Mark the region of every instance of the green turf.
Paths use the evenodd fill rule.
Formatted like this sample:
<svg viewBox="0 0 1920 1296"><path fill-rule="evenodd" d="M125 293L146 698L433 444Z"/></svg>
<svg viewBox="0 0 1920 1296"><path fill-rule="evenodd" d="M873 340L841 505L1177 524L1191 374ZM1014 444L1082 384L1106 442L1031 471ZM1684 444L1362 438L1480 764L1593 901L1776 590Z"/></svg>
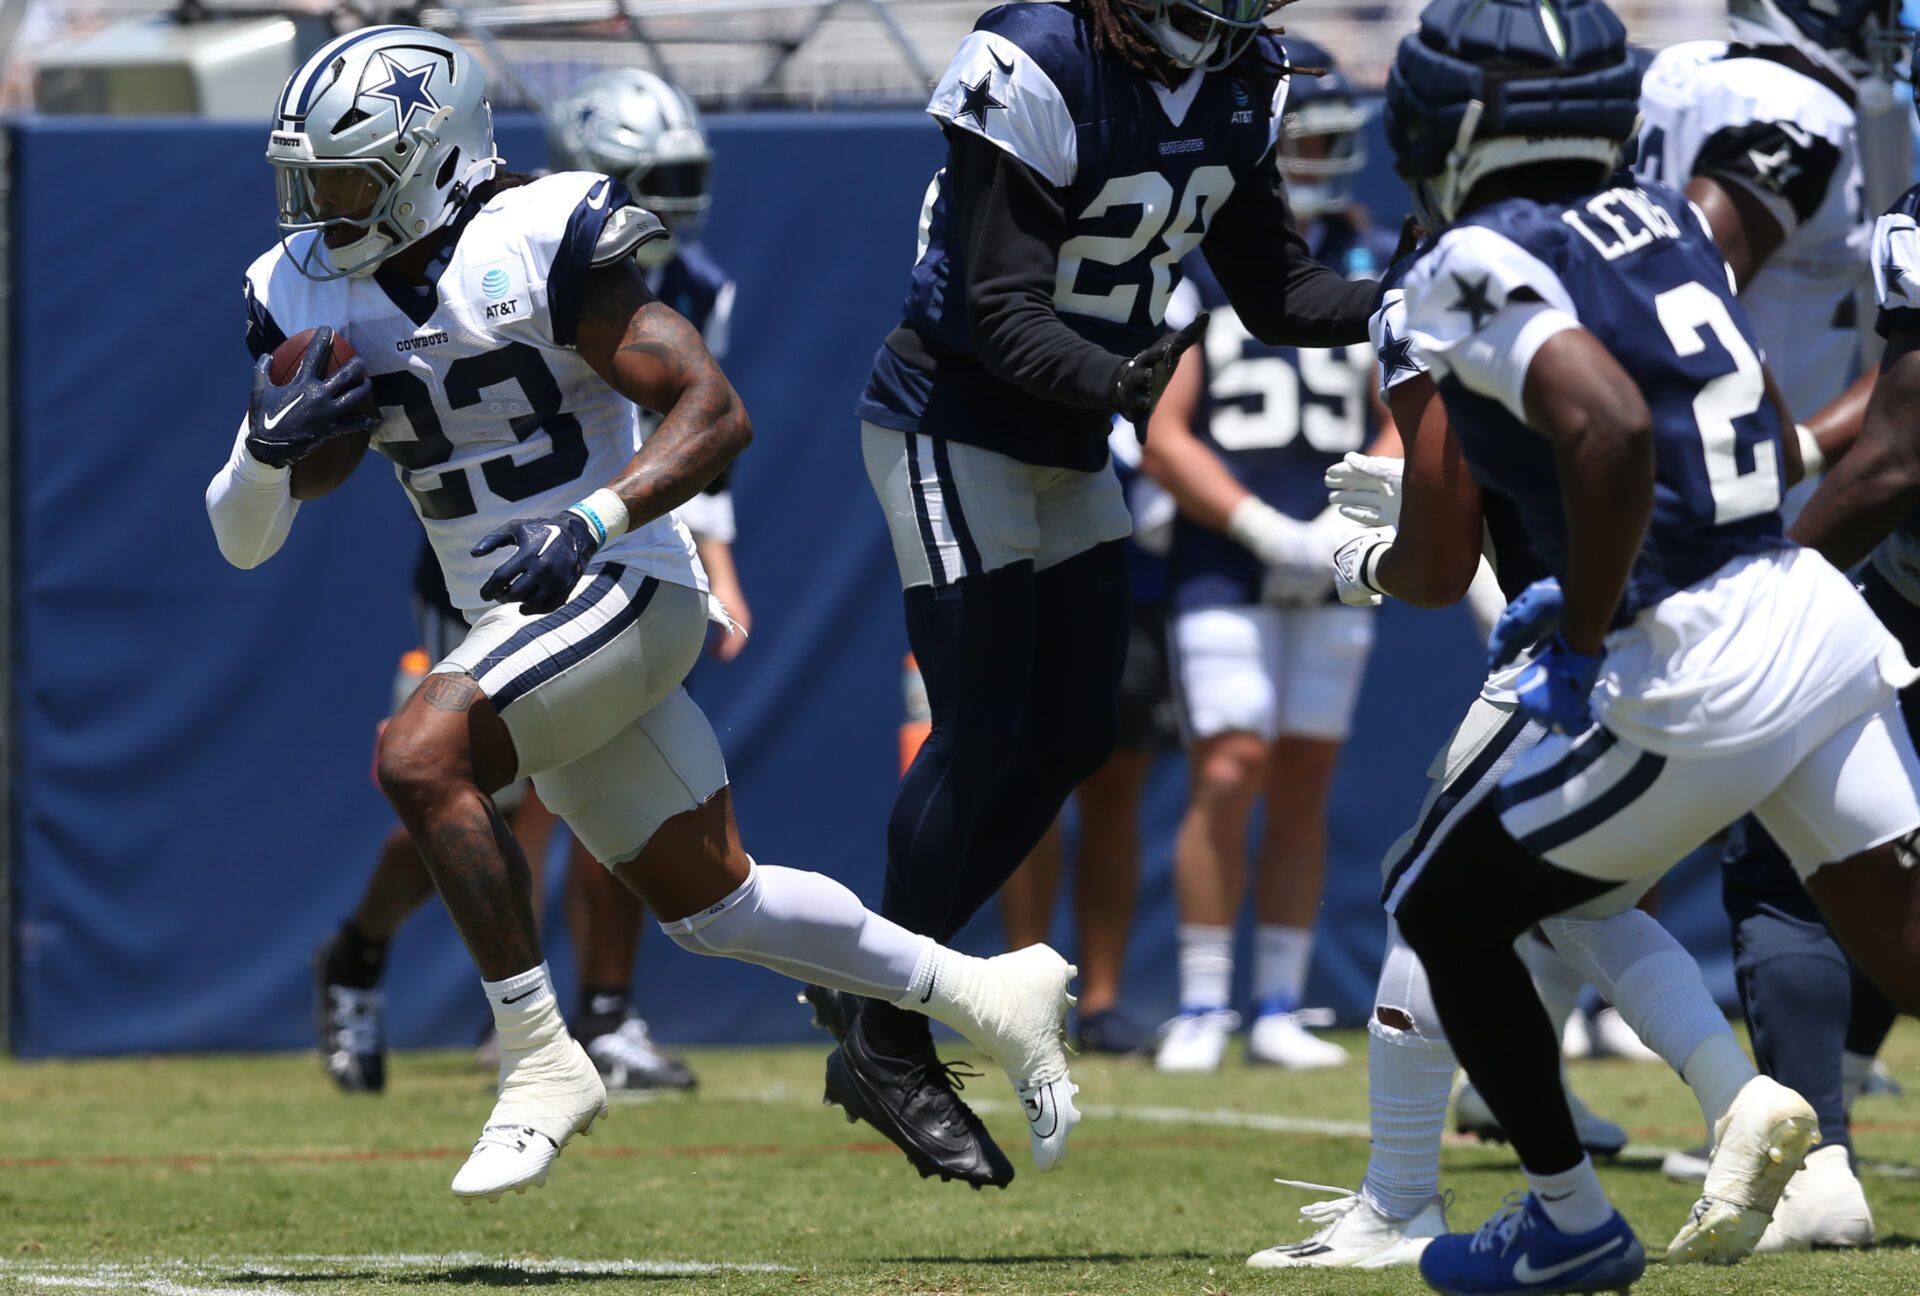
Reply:
<svg viewBox="0 0 1920 1296"><path fill-rule="evenodd" d="M647 1292L1391 1293L1424 1290L1412 1273L1248 1272L1242 1262L1252 1250L1301 1235L1295 1212L1312 1195L1271 1183L1274 1176L1351 1185L1363 1170L1363 1138L1236 1128L1217 1112L1358 1123L1366 1116L1361 1067L1301 1076L1233 1065L1216 1077L1161 1077L1142 1064L1081 1061L1074 1071L1091 1114L1076 1135L1071 1165L1050 1178L1025 1170L1006 1193L921 1181L891 1148L819 1105L820 1049L697 1051L701 1093L620 1105L593 1138L570 1146L546 1189L466 1208L445 1187L489 1107L490 1085L458 1054L405 1054L393 1058L391 1092L375 1099L338 1096L309 1057L263 1056L0 1065L0 1290L32 1292L86 1291L339 1293L414 1287L449 1293L513 1286L564 1286L601 1296ZM1886 1054L1915 1096L1862 1101L1860 1153L1882 1167L1866 1175L1884 1245L1874 1254L1767 1258L1731 1271L1654 1267L1638 1290L1649 1293L1842 1293L1853 1296L1920 1292L1920 1181L1896 1170L1920 1162L1920 1028L1905 1023ZM1609 1062L1576 1065L1575 1084L1594 1106L1630 1127L1637 1146L1697 1142L1692 1100L1662 1067ZM1649 1157L1631 1156L1602 1173L1620 1205L1656 1253L1683 1219L1694 1192L1663 1180ZM1450 1141L1442 1161L1458 1227L1474 1227L1519 1180L1505 1150ZM989 1121L1019 1167L1027 1164L1023 1123L1007 1102L996 1102ZM660 1275L618 1271L609 1260L780 1267ZM1003 1081L981 1079L967 1093L1004 1100ZM1342 1038L1363 1057L1364 1037Z"/></svg>

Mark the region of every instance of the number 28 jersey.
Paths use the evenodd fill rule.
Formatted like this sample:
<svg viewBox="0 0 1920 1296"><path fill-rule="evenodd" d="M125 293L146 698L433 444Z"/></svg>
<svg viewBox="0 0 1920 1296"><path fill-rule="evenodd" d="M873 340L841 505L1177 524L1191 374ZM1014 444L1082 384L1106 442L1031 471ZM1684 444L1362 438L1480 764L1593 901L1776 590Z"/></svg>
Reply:
<svg viewBox="0 0 1920 1296"><path fill-rule="evenodd" d="M1193 73L1175 90L1161 85L1117 58L1099 53L1085 12L1059 4L1020 3L989 10L962 43L926 108L948 130L980 137L1025 165L1058 196L1065 218L1052 297L1055 314L1074 332L1120 357L1135 354L1159 336L1170 294L1181 282L1180 259L1196 247L1238 183L1271 156L1288 81L1259 94L1229 72ZM929 186L901 322L928 352L931 370L882 345L856 410L857 417L883 427L977 444L1034 463L1092 471L1104 466L1109 413L1038 398L991 374L976 354L967 316L967 264L943 168ZM1286 58L1275 36L1262 35L1249 55L1280 65Z"/></svg>
<svg viewBox="0 0 1920 1296"><path fill-rule="evenodd" d="M424 294L384 273L319 283L300 275L277 244L247 271L248 345L257 357L304 329L330 324L367 363L381 416L370 445L391 460L438 557L453 603L470 616L487 607L478 588L509 553L473 558L469 551L485 534L516 518L552 516L617 476L640 445L639 409L604 382L574 350L574 324L597 242L612 219L644 219L618 180L567 171L502 191L464 214L449 256ZM609 542L597 555L673 583L705 589L705 580L684 527L670 513Z"/></svg>
<svg viewBox="0 0 1920 1296"><path fill-rule="evenodd" d="M1618 183L1563 204L1510 198L1475 212L1447 230L1406 276L1406 308L1414 345L1435 378L1456 436L1479 484L1512 498L1541 560L1563 580L1568 575L1568 538L1553 444L1524 423L1524 380L1531 359L1558 328L1574 324L1595 335L1639 387L1651 412L1656 464L1652 518L1619 611L1620 621L1705 578L1736 557L1787 547L1778 510L1785 482L1781 430L1746 315L1737 300L1724 262L1697 209L1667 185Z"/></svg>

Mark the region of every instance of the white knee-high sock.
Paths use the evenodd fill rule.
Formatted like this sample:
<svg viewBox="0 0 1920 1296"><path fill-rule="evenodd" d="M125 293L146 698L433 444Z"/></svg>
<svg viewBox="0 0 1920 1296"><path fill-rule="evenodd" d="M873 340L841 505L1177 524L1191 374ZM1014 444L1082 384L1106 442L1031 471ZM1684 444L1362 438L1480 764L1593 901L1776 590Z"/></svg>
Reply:
<svg viewBox="0 0 1920 1296"><path fill-rule="evenodd" d="M1548 942L1529 932L1515 942L1516 951L1526 966L1541 1000L1554 1026L1556 1040L1563 1038L1568 1021L1577 1007L1584 980L1578 970Z"/></svg>
<svg viewBox="0 0 1920 1296"><path fill-rule="evenodd" d="M692 952L739 958L796 979L891 1002L905 995L922 963L937 946L931 938L913 933L867 910L848 888L825 875L781 867L750 864L748 877L733 893L696 915L659 925L672 940Z"/></svg>
<svg viewBox="0 0 1920 1296"><path fill-rule="evenodd" d="M1382 968L1370 1030L1368 1074L1371 1144L1361 1195L1383 1214L1395 1219L1409 1219L1438 1194L1440 1145L1456 1063L1435 1010L1424 968L1393 926Z"/></svg>
<svg viewBox="0 0 1920 1296"><path fill-rule="evenodd" d="M1542 922L1542 929L1567 960L1609 998L1627 1024L1691 1086L1710 1127L1724 1114L1741 1087L1758 1073L1736 1041L1728 1024L1704 986L1697 964L1659 922L1636 908L1604 920L1559 917Z"/></svg>

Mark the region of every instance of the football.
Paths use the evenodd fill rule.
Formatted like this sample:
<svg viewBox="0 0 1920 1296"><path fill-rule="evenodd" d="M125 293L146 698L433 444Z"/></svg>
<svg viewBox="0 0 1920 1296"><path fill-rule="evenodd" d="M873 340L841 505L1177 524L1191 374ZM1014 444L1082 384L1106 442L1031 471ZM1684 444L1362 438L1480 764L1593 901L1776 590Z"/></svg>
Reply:
<svg viewBox="0 0 1920 1296"><path fill-rule="evenodd" d="M310 500L333 491L349 477L364 455L370 442L370 432L361 432L335 438L293 466L290 482L291 496L298 500ZM274 349L270 366L270 378L276 385L289 381L315 330L310 329L293 335ZM357 354L336 329L330 354L322 371L329 375Z"/></svg>

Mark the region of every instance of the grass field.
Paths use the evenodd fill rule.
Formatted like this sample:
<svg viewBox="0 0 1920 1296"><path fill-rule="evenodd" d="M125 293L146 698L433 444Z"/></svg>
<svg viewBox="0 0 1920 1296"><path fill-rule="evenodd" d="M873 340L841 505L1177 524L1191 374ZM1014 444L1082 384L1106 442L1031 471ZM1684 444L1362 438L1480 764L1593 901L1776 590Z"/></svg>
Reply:
<svg viewBox="0 0 1920 1296"><path fill-rule="evenodd" d="M1364 1165L1365 1082L1360 1066L1303 1077L1233 1066L1217 1077L1159 1077L1146 1064L1081 1061L1075 1071L1087 1115L1067 1168L1047 1178L1025 1169L1006 1193L921 1181L893 1149L819 1104L820 1048L697 1051L701 1092L620 1104L592 1139L571 1145L543 1191L462 1207L446 1188L489 1106L490 1084L459 1054L399 1054L384 1098L339 1096L308 1057L282 1055L0 1065L0 1290L307 1295L417 1287L439 1293L554 1286L602 1296L680 1291L708 1293L1392 1293L1424 1290L1413 1273L1257 1273L1242 1266L1251 1250L1300 1235L1295 1210L1313 1195L1272 1184L1273 1177L1354 1184ZM1638 1289L1647 1293L1841 1293L1864 1296L1920 1293L1920 1171L1920 1087L1920 1027L1904 1022L1886 1056L1913 1094L1862 1100L1858 1141L1883 1243L1877 1253L1766 1258L1732 1271L1654 1267ZM1657 1149L1697 1142L1697 1115L1688 1095L1664 1068L1609 1062L1575 1065L1575 1083L1594 1106L1630 1127L1636 1145L1603 1177L1654 1253L1681 1222L1695 1192L1660 1177ZM1474 1227L1519 1180L1505 1150L1450 1140L1443 1157L1456 1227ZM1028 1165L1021 1120L996 1077L972 1085L1017 1166ZM1362 1057L1364 1036L1343 1038Z"/></svg>

